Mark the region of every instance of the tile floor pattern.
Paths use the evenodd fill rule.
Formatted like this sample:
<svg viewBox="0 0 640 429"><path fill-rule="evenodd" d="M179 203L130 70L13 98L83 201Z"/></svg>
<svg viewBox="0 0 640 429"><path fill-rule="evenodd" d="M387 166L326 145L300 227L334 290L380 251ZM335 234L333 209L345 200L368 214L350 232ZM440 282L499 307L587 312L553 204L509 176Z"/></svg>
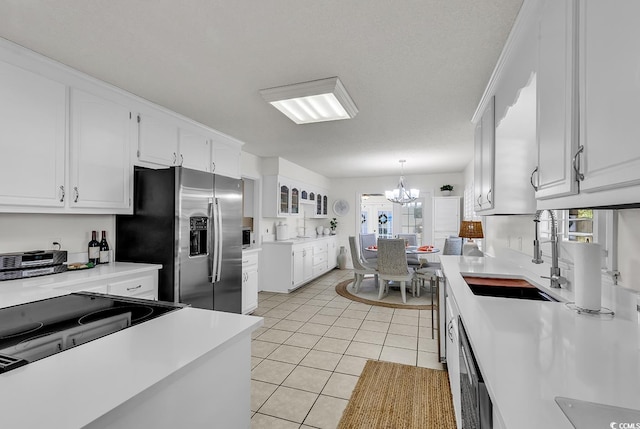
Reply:
<svg viewBox="0 0 640 429"><path fill-rule="evenodd" d="M336 269L289 294L260 292L258 308L253 314L264 317L264 325L252 334L251 429L278 428L336 428L367 359L382 360L439 369L444 369L437 356L437 340L431 338L431 311L395 309L369 305L352 301L335 293L335 284L353 277L353 271Z"/></svg>

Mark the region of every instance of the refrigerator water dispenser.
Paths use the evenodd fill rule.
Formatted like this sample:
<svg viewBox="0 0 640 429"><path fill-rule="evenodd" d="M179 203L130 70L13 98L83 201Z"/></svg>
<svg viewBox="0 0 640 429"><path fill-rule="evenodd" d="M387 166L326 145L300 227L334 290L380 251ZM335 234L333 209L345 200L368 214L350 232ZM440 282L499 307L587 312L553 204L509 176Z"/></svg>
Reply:
<svg viewBox="0 0 640 429"><path fill-rule="evenodd" d="M208 218L200 216L201 217L190 217L190 250L189 255L192 256L207 255L208 253L207 239L208 223Z"/></svg>

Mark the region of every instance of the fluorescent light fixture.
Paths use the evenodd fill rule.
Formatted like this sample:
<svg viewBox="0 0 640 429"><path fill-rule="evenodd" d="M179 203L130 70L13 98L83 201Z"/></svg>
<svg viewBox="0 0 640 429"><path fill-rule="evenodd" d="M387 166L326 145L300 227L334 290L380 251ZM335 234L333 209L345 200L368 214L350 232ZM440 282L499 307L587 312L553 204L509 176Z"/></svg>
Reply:
<svg viewBox="0 0 640 429"><path fill-rule="evenodd" d="M320 122L353 118L358 113L358 109L338 77L328 78L261 90L260 93L264 99L288 117L297 124L302 124Z"/></svg>

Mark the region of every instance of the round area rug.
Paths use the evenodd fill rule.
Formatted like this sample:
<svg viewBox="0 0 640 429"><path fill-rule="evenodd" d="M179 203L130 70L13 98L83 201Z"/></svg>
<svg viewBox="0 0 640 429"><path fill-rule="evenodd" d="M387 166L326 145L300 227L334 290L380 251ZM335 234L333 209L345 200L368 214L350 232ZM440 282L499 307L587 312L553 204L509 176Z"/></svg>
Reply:
<svg viewBox="0 0 640 429"><path fill-rule="evenodd" d="M336 285L335 290L339 295L354 301L376 306L404 309L432 310L431 295L423 289L420 297L413 297L407 287L407 304L402 303L400 292L399 288L391 288L388 294L382 300L378 300L378 290L373 277L366 277L363 281L357 294L355 292L353 287L354 279L343 281Z"/></svg>

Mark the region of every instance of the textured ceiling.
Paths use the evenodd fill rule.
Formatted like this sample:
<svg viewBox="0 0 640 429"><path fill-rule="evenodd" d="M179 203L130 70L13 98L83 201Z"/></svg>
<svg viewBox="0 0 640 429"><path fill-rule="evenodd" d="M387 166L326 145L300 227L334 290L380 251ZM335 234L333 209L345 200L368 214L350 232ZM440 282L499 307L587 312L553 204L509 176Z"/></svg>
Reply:
<svg viewBox="0 0 640 429"><path fill-rule="evenodd" d="M0 36L194 119L245 142L244 151L260 156L279 156L328 177L366 177L398 173L398 159L406 159L405 174L423 174L462 171L472 158L473 130L470 121L523 0L321 0L224 0L1 0L0 5ZM360 111L353 120L296 125L260 97L260 89L334 76L340 77Z"/></svg>

